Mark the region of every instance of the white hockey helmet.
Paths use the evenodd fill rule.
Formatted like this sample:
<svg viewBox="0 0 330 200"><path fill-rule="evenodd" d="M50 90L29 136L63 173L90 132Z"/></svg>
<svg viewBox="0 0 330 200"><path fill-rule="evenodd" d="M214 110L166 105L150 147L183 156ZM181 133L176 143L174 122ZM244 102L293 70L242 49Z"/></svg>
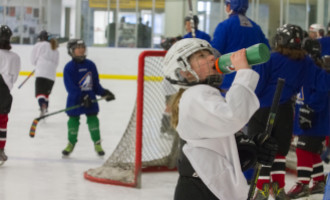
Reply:
<svg viewBox="0 0 330 200"><path fill-rule="evenodd" d="M309 29L309 31L313 32L317 32L321 30L325 30L325 27L321 24L312 24Z"/></svg>
<svg viewBox="0 0 330 200"><path fill-rule="evenodd" d="M166 79L173 84L179 85L183 87L193 85L199 82L200 80L196 72L192 69L188 59L193 54L198 51L203 50L209 50L214 55L214 50L211 46L206 40L195 38L187 38L181 40L177 42L170 48L165 57L163 63L165 68L163 69ZM194 82L190 82L182 76L180 72L190 72L194 76L195 80Z"/></svg>

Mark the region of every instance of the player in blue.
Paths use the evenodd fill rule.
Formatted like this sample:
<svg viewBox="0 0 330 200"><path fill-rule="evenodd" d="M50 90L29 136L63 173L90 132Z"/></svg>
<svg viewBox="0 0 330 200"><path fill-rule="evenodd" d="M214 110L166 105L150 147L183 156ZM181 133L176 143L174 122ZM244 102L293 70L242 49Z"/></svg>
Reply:
<svg viewBox="0 0 330 200"><path fill-rule="evenodd" d="M269 61L260 65L253 66L253 69L259 73L260 77L255 93L256 93L260 102L260 108L252 117L248 124L248 134L252 136L264 131L278 78L285 78L285 85L282 92L280 102L271 135L275 138L279 146L279 149L275 158L273 165L269 167L262 167L257 184L258 189L255 200L267 200L269 195L269 188L272 188L276 199L289 199L284 191L285 181L285 171L286 167L285 158L289 150L293 129L294 107L294 102L292 97L299 93L302 86L321 91L326 91L330 90L330 75L323 70L317 67L313 61L301 47L303 38L303 31L299 26L286 24L277 29L275 40L275 49L271 56Z"/></svg>
<svg viewBox="0 0 330 200"><path fill-rule="evenodd" d="M249 4L248 0L226 0L226 11L229 16L229 18L218 24L214 32L213 37L211 44L214 48L218 50L222 55L228 53L236 51L240 49L248 47L258 43L263 43L269 46L269 43L262 31L259 25L244 15L248 8ZM221 88L226 90L230 87L235 76L236 72L225 75Z"/></svg>
<svg viewBox="0 0 330 200"><path fill-rule="evenodd" d="M297 149L296 147L297 163L297 182L288 193L288 196L292 199L305 198L309 197L313 199L322 199L325 187L324 176L324 168L320 155L323 149L323 144L325 137L329 135L330 131L329 116L329 107L330 97L328 91L318 91L314 89L306 87L303 87L297 96L295 112L294 134L298 136ZM304 38L303 47L309 54L320 68L324 68L321 57L321 46L318 40L309 38ZM311 180L313 180L313 184L312 188L308 188Z"/></svg>
<svg viewBox="0 0 330 200"><path fill-rule="evenodd" d="M199 20L198 16L194 15L193 17L194 25L195 34L195 38L198 38L203 39L209 42L211 42L211 38L209 34L198 29ZM190 16L186 16L184 21L185 23L185 28L188 33L186 35L185 34L183 38L190 38L194 37L192 35L191 18Z"/></svg>
<svg viewBox="0 0 330 200"><path fill-rule="evenodd" d="M64 83L68 94L66 107L69 107L80 104L83 106L66 112L69 117L68 123L68 138L69 142L66 148L62 152L63 156L68 156L73 150L77 141L79 125L80 115L85 114L87 117L87 123L95 149L98 155L103 156L105 153L101 146L101 142L99 126L99 120L97 116L99 109L98 103L95 100L97 95L104 97L108 101L114 100L115 98L114 94L102 87L99 81L98 72L95 64L90 60L86 58L86 47L84 41L80 39L72 39L67 43L68 52L72 59L71 61L67 63L64 69Z"/></svg>

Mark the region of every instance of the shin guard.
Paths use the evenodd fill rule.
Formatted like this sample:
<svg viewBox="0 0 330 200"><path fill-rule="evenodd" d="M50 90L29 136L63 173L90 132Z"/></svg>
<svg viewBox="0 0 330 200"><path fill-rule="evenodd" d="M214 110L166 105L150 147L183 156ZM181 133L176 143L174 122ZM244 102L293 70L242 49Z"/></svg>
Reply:
<svg viewBox="0 0 330 200"><path fill-rule="evenodd" d="M80 117L78 116L70 116L67 124L68 126L68 139L71 144L75 145L77 141L79 125L80 125L79 121Z"/></svg>
<svg viewBox="0 0 330 200"><path fill-rule="evenodd" d="M95 143L100 141L100 135L99 124L99 120L97 116L95 115L88 115L87 118L87 122L91 137L92 141Z"/></svg>

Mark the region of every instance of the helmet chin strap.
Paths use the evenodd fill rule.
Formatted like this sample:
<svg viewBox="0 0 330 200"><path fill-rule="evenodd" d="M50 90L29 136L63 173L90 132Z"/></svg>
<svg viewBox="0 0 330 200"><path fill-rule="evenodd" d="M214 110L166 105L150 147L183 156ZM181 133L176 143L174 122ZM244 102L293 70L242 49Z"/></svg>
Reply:
<svg viewBox="0 0 330 200"><path fill-rule="evenodd" d="M181 81L176 80L172 79L169 77L165 77L165 79L169 81L172 84L180 85L188 87L188 86L192 86L200 84L204 84L209 85L216 88L220 88L218 87L222 84L223 78L224 77L220 74L214 74L216 75L211 75L206 78L205 80L198 82L188 82L186 79Z"/></svg>

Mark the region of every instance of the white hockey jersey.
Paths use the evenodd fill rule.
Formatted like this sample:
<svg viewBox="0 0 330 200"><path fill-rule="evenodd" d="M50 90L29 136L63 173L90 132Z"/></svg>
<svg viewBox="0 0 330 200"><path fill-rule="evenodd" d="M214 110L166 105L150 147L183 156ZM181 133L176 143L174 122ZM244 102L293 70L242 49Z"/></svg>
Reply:
<svg viewBox="0 0 330 200"><path fill-rule="evenodd" d="M5 82L9 89L10 90L12 89L14 84L17 80L21 67L21 63L20 58L17 54L11 51L0 49L0 73Z"/></svg>
<svg viewBox="0 0 330 200"><path fill-rule="evenodd" d="M254 92L260 76L252 70L248 69L238 71L233 83L231 87L224 98L217 89L207 85L199 85L191 87L184 92L179 105L179 122L177 128L180 137L187 142L183 148L185 154L198 175L213 193L221 200L247 200L249 187L241 169L238 152L234 134L244 126L259 107L259 102Z"/></svg>
<svg viewBox="0 0 330 200"><path fill-rule="evenodd" d="M56 69L59 63L59 53L57 49L52 51L50 43L46 41L42 41L37 43L36 43L32 50L31 55L31 61L32 65L36 66L35 75L36 77L40 77L49 79L54 81L56 76Z"/></svg>

